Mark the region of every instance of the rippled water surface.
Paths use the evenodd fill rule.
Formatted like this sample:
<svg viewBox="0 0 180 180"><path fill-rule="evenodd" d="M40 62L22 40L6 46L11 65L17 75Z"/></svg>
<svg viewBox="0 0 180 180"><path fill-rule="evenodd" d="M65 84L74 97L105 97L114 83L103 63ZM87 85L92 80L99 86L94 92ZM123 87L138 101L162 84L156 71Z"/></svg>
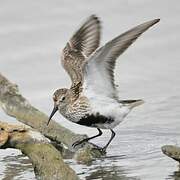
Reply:
<svg viewBox="0 0 180 180"><path fill-rule="evenodd" d="M93 13L101 17L103 24L102 44L114 37L134 26L148 20L156 18L161 18L161 22L149 30L124 54L119 59L116 70L116 82L119 86L119 95L122 99L135 98L143 98L146 103L132 111L123 123L115 128L116 137L110 146L105 157L98 159L88 166L82 165L77 165L72 159L65 159L82 179L103 179L107 180L112 179L119 180L134 179L151 180L176 179L179 175L177 163L163 155L160 149L162 145L169 144L173 144L180 145L180 55L179 51L180 43L180 2L177 0L172 1L164 0L155 1L151 0L144 1L140 0L128 1L130 0L100 1L85 1L81 0L77 1L62 0L12 1L9 0L0 2L0 72L12 81L17 83L23 95L28 98L32 104L48 114L49 114L52 108L52 103L51 96L54 90L60 87L67 87L71 84L67 75L60 65L59 61L60 51L63 47L74 31L86 17ZM11 179L35 179L32 167L29 160L18 151L9 149L0 151L0 179L8 180ZM63 125L77 132L88 133L88 135L95 134L96 130L89 128L84 128L66 121L57 113L56 120ZM104 131L104 135L93 142L103 146L111 135L108 131ZM0 119L10 122L17 122L14 119L7 116L0 109Z"/></svg>

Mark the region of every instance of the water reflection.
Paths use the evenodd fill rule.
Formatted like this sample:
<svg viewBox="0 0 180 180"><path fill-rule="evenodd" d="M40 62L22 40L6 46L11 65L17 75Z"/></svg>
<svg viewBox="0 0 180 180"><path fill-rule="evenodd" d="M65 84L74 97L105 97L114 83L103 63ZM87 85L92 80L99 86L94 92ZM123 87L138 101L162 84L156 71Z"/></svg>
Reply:
<svg viewBox="0 0 180 180"><path fill-rule="evenodd" d="M74 169L75 169L81 179L88 180L95 180L99 179L108 180L140 180L141 178L137 176L131 174L129 167L122 166L122 161L127 160L128 157L124 155L119 155L121 156L105 156L95 160L90 166L82 165L78 165L73 159L69 159L69 161L65 161ZM35 180L33 169L32 165L29 159L25 156L21 154L21 155L10 156L6 156L2 161L6 166L4 173L4 177L2 180L20 179L22 180L27 178L29 180ZM170 175L166 178L164 179L173 180L180 180L180 169Z"/></svg>
<svg viewBox="0 0 180 180"><path fill-rule="evenodd" d="M109 166L100 166L96 167L94 172L93 172L88 176L86 176L86 180L93 180L97 179L110 180L110 179L115 180L128 180L132 179L130 180L136 179L136 180L140 178L132 177L127 177L126 174L125 170L122 168L118 166L111 165Z"/></svg>
<svg viewBox="0 0 180 180"><path fill-rule="evenodd" d="M105 156L98 159L93 162L91 166L81 165L79 165L79 169L78 170L75 168L77 172L80 172L78 174L81 179L90 180L100 179L107 180L138 180L141 178L135 177L128 177L128 169L122 166L119 166L118 163L122 160L127 158L126 156L122 155L118 156ZM35 179L33 169L31 162L27 157L22 154L18 155L16 155L6 156L2 161L6 165L4 173L4 178L1 180L21 179L21 180L26 179L26 173L29 180L33 180ZM73 159L69 159L69 161L65 161L73 167L71 168L77 167L78 165Z"/></svg>
<svg viewBox="0 0 180 180"><path fill-rule="evenodd" d="M23 179L24 176L25 178L25 173L28 173L27 177L28 176L29 178L27 179L35 179L32 174L34 174L34 172L32 166L32 165L29 159L22 154L21 155L13 156L5 156L7 157L3 158L2 163L3 161L6 165L4 173L4 177L3 180L19 179ZM30 178L31 177L33 178Z"/></svg>
<svg viewBox="0 0 180 180"><path fill-rule="evenodd" d="M88 166L84 165L80 165L70 159L69 160L68 164L75 170L80 178L80 179L89 180L95 180L99 179L108 180L139 180L140 178L135 176L129 175L129 169L128 169L120 164L121 162L122 161L126 159L127 157L123 155L119 155L121 156L105 156L95 160L96 161L93 161L91 165Z"/></svg>

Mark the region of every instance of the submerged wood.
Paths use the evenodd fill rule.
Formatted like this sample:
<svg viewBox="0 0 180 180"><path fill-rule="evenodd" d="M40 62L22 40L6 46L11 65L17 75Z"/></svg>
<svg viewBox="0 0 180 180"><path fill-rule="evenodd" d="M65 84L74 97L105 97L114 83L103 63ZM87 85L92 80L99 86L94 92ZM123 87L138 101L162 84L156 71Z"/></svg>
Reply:
<svg viewBox="0 0 180 180"><path fill-rule="evenodd" d="M161 148L163 153L169 157L170 157L175 160L179 162L180 164L180 147L173 145L164 145L166 146L162 146L162 148Z"/></svg>
<svg viewBox="0 0 180 180"><path fill-rule="evenodd" d="M23 154L27 155L30 159L32 162L37 179L50 180L48 179L57 180L77 180L79 179L75 172L66 164L64 163L61 155L59 151L51 144L49 143L51 142L40 133L28 127L8 124L9 123L0 122L0 148L15 148L21 150Z"/></svg>
<svg viewBox="0 0 180 180"><path fill-rule="evenodd" d="M87 159L91 161L95 158L100 156L102 151L98 151L96 147L92 144L88 142L85 142L83 147L84 147L83 152L81 147L82 146L77 146L75 150L72 146L72 144L76 141L78 141L88 137L85 135L76 134L52 120L49 125L49 126L46 125L48 120L48 116L47 115L31 105L26 98L23 97L20 93L17 85L11 82L5 77L0 73L0 105L6 114L16 118L19 121L25 124L30 126L39 131L45 136L54 141L58 143L61 143L68 147L69 151L76 152L76 156L79 162L79 158L82 154L82 152L86 153L84 154L90 153L88 157L92 157ZM80 158L82 163L86 162L88 161L84 158L85 159ZM95 150L93 149L96 148Z"/></svg>

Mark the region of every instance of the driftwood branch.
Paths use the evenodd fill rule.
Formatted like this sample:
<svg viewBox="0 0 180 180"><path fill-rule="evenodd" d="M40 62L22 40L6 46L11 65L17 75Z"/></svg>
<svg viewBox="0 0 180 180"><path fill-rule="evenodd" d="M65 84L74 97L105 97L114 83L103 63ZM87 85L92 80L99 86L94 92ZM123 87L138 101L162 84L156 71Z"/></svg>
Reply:
<svg viewBox="0 0 180 180"><path fill-rule="evenodd" d="M67 180L75 180L79 179L78 177L72 169L67 165L63 162L60 152L52 145L48 139L38 132L30 128L23 126L13 125L6 123L0 122L0 148L14 148L19 149L23 152L22 153L28 156L32 162L35 172L36 177L40 179L47 180L51 179L54 180L58 179Z"/></svg>
<svg viewBox="0 0 180 180"><path fill-rule="evenodd" d="M76 134L52 120L48 127L47 124L46 126L48 120L48 116L31 105L26 98L23 97L20 93L17 85L11 82L5 77L1 74L0 75L0 105L6 114L16 118L19 121L37 130L50 139L57 142L57 143L61 143L67 146L70 151L75 152L75 157L78 161L83 163L87 163L91 162L94 158L101 156L102 152L98 150L95 146L88 142L84 142L83 149L81 146L77 146L75 150L72 146L72 144L76 141L78 141L88 137L85 135Z"/></svg>
<svg viewBox="0 0 180 180"><path fill-rule="evenodd" d="M161 148L161 149L163 153L169 157L170 157L175 160L179 162L180 164L180 147L173 145L166 145Z"/></svg>
<svg viewBox="0 0 180 180"><path fill-rule="evenodd" d="M80 135L76 134L62 126L54 121L52 121L48 127L46 124L48 120L48 116L31 105L28 101L28 100L23 97L20 93L17 85L12 83L6 78L2 75L0 73L0 105L5 112L9 115L16 118L19 121L36 129L46 136L47 137L48 137L52 140L65 144L70 150L73 150L71 146L72 143L77 140L82 139L87 136L83 135Z"/></svg>

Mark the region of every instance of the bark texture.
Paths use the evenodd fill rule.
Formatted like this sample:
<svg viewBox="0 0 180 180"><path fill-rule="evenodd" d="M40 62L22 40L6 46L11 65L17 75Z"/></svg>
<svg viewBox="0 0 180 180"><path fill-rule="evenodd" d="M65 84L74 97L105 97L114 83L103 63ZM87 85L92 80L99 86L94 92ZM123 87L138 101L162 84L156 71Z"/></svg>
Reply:
<svg viewBox="0 0 180 180"><path fill-rule="evenodd" d="M55 180L77 180L79 179L75 172L67 165L64 163L61 155L59 151L52 145L48 139L38 132L30 128L28 128L24 126L13 125L6 123L0 122L0 148L15 148L21 150L23 154L27 155L30 159L32 162L37 179L50 180L50 179Z"/></svg>
<svg viewBox="0 0 180 180"><path fill-rule="evenodd" d="M47 137L48 137L52 140L65 144L71 151L75 151L74 150L71 145L77 140L78 140L82 139L86 137L85 135L80 135L76 134L69 130L52 120L48 127L46 124L48 120L48 116L31 105L20 93L17 85L12 83L6 78L1 74L0 75L0 105L5 112L7 114L13 117L14 117L19 121L25 124L30 126L39 131Z"/></svg>
<svg viewBox="0 0 180 180"><path fill-rule="evenodd" d="M166 145L161 148L163 153L169 157L170 157L175 160L179 162L180 164L180 147L172 145Z"/></svg>

